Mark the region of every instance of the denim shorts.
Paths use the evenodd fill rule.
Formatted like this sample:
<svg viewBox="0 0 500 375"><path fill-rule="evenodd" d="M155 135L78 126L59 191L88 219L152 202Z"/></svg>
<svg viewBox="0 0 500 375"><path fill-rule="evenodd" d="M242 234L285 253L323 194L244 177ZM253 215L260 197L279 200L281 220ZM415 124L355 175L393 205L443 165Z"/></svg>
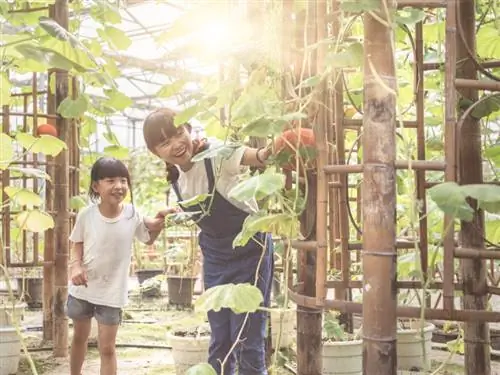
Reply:
<svg viewBox="0 0 500 375"><path fill-rule="evenodd" d="M119 325L122 320L122 309L113 307L98 305L93 304L85 300L79 299L72 296L68 295L66 310L68 317L73 320L80 320L95 317L95 318L99 324L108 325Z"/></svg>

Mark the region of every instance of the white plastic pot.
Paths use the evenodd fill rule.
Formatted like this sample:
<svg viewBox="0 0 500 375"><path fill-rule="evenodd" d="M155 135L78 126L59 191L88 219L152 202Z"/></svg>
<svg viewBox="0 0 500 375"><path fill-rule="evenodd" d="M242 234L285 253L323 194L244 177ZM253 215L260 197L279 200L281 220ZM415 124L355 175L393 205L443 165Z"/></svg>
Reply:
<svg viewBox="0 0 500 375"><path fill-rule="evenodd" d="M424 325L423 334L423 339L419 320L411 323L409 329L398 329L397 336L397 356L398 370L410 371L411 370L420 370L430 368L431 364L431 360L430 356L432 347L432 334L435 328L435 326L431 323L426 322ZM424 349L425 351L425 362L424 359Z"/></svg>
<svg viewBox="0 0 500 375"><path fill-rule="evenodd" d="M172 354L174 361L176 371L176 375L184 375L189 368L200 363L206 363L208 359L208 351L210 340L210 335L205 335L197 337L189 337L177 336L168 332L167 337L169 343L172 348Z"/></svg>
<svg viewBox="0 0 500 375"><path fill-rule="evenodd" d="M296 313L294 309L287 309L283 310L274 310L270 312L271 324L272 344L273 348L276 348L278 337L279 332L280 334L280 348L286 348L291 346L296 335L295 326L296 317Z"/></svg>
<svg viewBox="0 0 500 375"><path fill-rule="evenodd" d="M322 343L322 360L323 362L322 375L362 375L362 360L363 346L362 348L363 340L351 340L353 341L331 342Z"/></svg>
<svg viewBox="0 0 500 375"><path fill-rule="evenodd" d="M12 327L0 327L0 375L8 375L17 374L20 359L21 351L21 340L17 333L16 328Z"/></svg>
<svg viewBox="0 0 500 375"><path fill-rule="evenodd" d="M27 305L24 303L17 302L15 303L7 301L0 301L0 327L11 327L14 325L19 325L23 318L25 309Z"/></svg>

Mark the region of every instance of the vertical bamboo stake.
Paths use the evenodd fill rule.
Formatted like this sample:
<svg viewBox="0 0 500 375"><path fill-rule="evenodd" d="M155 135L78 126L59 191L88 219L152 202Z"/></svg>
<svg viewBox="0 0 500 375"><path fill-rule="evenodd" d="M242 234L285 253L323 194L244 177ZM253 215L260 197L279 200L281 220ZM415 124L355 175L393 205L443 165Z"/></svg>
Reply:
<svg viewBox="0 0 500 375"><path fill-rule="evenodd" d="M0 251L5 251L5 259L1 259L3 265L8 266L11 260L11 246L10 225L11 221L10 204L9 205L10 200L4 188L10 185L10 172L7 168L1 173L2 187L1 195L2 199L2 233L3 247ZM2 132L8 135L10 134L10 108L7 104L1 107L3 112L2 125Z"/></svg>
<svg viewBox="0 0 500 375"><path fill-rule="evenodd" d="M38 123L38 80L37 73L33 73L32 78L32 100L33 102L32 106L33 110L33 132L35 135ZM33 265L37 267L40 263L38 258L39 250L39 233L33 233ZM39 194L38 179L34 177L33 182L33 191L37 194ZM32 154L33 162L33 168L38 169L38 155L35 153Z"/></svg>
<svg viewBox="0 0 500 375"><path fill-rule="evenodd" d="M445 181L456 181L456 137L455 133L456 121L456 93L454 85L454 81L456 76L456 0L448 0L446 11L446 40L445 83L445 127L444 131L445 147L445 159L446 163L445 176ZM454 279L454 237L453 218L449 215L445 215L444 220L444 227L445 231L443 243L444 247L443 270L443 308L450 313L454 308L453 277Z"/></svg>
<svg viewBox="0 0 500 375"><path fill-rule="evenodd" d="M49 341L53 340L54 321L53 311L54 295L54 274L55 244L54 229L50 229L44 232L44 256L43 279L43 341ZM50 212L54 211L54 158L49 156L45 157L47 162L46 171L51 180L46 181L45 200L46 210ZM49 71L47 77L47 114L56 114L54 93L50 90L50 80L55 78L55 72ZM55 121L51 119L47 121L54 126ZM53 17L53 7L51 7L51 17Z"/></svg>
<svg viewBox="0 0 500 375"><path fill-rule="evenodd" d="M482 161L482 149L480 120L468 115L459 131L459 174L460 184L483 184ZM475 10L475 0L459 0L458 5L458 23L461 32L457 36L457 78L477 79L477 70L469 54L468 49L474 56L476 53ZM490 336L488 323L471 321L464 323L465 359L466 372L468 375L491 374L490 359ZM461 259L461 265L464 289L463 298L463 309L486 311L488 306L487 289L487 273L486 260L480 259ZM472 222L461 221L460 240L461 246L476 249L484 249L484 212L477 207L477 200L468 201L475 210ZM477 90L472 89L458 89L459 97L475 102L479 99Z"/></svg>
<svg viewBox="0 0 500 375"><path fill-rule="evenodd" d="M55 207L56 213L55 236L55 277L54 322L54 357L66 357L68 353L68 321L64 309L67 298L68 290L68 283L69 227L69 177L68 168L69 152L66 148L56 157L55 176ZM56 82L55 103L57 108L64 99L68 97L68 71L57 70L56 75ZM54 7L54 18L63 28L68 29L68 0L56 0ZM70 132L69 121L61 116L56 119L56 125L58 130L60 139L68 144L70 141Z"/></svg>
<svg viewBox="0 0 500 375"><path fill-rule="evenodd" d="M323 307L326 297L326 281L327 259L327 222L328 200L328 180L326 175L323 171L324 166L327 164L328 154L326 139L326 122L328 117L326 110L328 104L326 87L326 81L320 82L322 90L318 92L320 103L316 125L313 129L315 134L317 153L317 181L316 234L317 247L316 266L316 304ZM326 0L318 0L316 3L316 12L317 40L322 42L326 37L326 23L325 16L327 11ZM321 43L318 47L317 64L317 74L323 75L325 67L325 43Z"/></svg>
<svg viewBox="0 0 500 375"><path fill-rule="evenodd" d="M364 48L365 52L364 69L363 164L362 206L363 214L363 373L367 375L395 375L397 367L396 332L397 314L396 263L397 259L395 221L396 202L395 143L395 120L396 96L394 91L396 86L394 55L392 44L393 31L390 17L395 7L395 2L390 0L380 0L379 11L376 12L377 18L367 12L364 16Z"/></svg>

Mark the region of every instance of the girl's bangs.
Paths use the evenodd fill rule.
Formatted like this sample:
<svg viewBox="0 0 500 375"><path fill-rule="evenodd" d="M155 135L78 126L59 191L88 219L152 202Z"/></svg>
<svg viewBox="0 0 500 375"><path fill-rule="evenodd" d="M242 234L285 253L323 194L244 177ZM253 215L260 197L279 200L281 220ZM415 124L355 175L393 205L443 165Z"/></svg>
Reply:
<svg viewBox="0 0 500 375"><path fill-rule="evenodd" d="M107 178L113 178L120 177L128 179L130 178L129 172L125 164L118 160L114 159L101 159L96 163L95 174L96 175L91 177L95 181L101 180Z"/></svg>

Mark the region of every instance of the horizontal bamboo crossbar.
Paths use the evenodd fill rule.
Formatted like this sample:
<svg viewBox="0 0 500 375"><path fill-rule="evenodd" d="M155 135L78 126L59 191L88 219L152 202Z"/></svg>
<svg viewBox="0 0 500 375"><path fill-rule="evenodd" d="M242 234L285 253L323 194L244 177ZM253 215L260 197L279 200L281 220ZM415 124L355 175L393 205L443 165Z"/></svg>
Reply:
<svg viewBox="0 0 500 375"><path fill-rule="evenodd" d="M342 124L346 127L350 127L357 128L361 127L363 124L363 120L361 119L344 119ZM413 120L404 120L402 121L396 121L397 125L397 127L400 127L401 122L404 128L415 128L419 127L417 121Z"/></svg>
<svg viewBox="0 0 500 375"><path fill-rule="evenodd" d="M447 310L442 309L424 308L423 311L424 315L424 319L450 320L455 321L469 321L492 322L500 322L500 312L490 311L460 310L453 309ZM326 299L323 308L350 314L362 314L363 304L359 303L342 300L336 300ZM288 289L290 299L299 306L313 309L317 309L316 298L303 295L298 291L298 285ZM413 318L417 319L421 318L422 309L420 307L402 306L397 306L397 316L401 318Z"/></svg>
<svg viewBox="0 0 500 375"><path fill-rule="evenodd" d="M496 250L477 249L465 248L455 248L454 253L455 257L465 259L493 259L497 260L500 259L500 251Z"/></svg>
<svg viewBox="0 0 500 375"><path fill-rule="evenodd" d="M467 88L479 90L494 91L500 91L500 82L496 82L491 80L485 80L463 79L455 79L455 86L458 88Z"/></svg>
<svg viewBox="0 0 500 375"><path fill-rule="evenodd" d="M425 63L423 64L423 68L425 71L438 70L444 67L444 63L440 62L428 62L430 63ZM492 68L496 68L500 67L500 60L489 60L491 61L487 61L480 63L481 66L486 69Z"/></svg>
<svg viewBox="0 0 500 375"><path fill-rule="evenodd" d="M39 113L36 114L24 112L7 112L9 113L0 112L0 116L5 116L3 115L12 116L20 116L25 117L23 116L30 117L37 117L51 119L56 119L60 116L56 115Z"/></svg>
<svg viewBox="0 0 500 375"><path fill-rule="evenodd" d="M441 8L446 6L446 0L399 0L401 1L397 1L397 7L400 8L408 7L423 8Z"/></svg>
<svg viewBox="0 0 500 375"><path fill-rule="evenodd" d="M408 161L400 160L395 162L396 169L411 169L415 170L436 171L444 171L446 166L445 162L439 161L416 160ZM328 174L343 173L359 173L363 172L363 164L349 164L347 165L328 165L323 168L324 172Z"/></svg>

